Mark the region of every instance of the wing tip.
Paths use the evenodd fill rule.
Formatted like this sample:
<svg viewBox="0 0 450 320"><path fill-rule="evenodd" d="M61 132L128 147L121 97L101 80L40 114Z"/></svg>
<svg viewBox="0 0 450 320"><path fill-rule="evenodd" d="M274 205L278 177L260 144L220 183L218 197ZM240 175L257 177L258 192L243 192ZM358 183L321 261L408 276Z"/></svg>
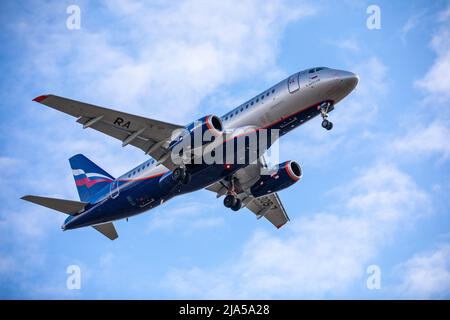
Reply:
<svg viewBox="0 0 450 320"><path fill-rule="evenodd" d="M38 102L38 103L43 101L44 100L50 96L48 95L41 95L39 96L34 98L32 101Z"/></svg>
<svg viewBox="0 0 450 320"><path fill-rule="evenodd" d="M284 226L287 222L288 221L284 222L281 224L276 226L277 229L279 229Z"/></svg>

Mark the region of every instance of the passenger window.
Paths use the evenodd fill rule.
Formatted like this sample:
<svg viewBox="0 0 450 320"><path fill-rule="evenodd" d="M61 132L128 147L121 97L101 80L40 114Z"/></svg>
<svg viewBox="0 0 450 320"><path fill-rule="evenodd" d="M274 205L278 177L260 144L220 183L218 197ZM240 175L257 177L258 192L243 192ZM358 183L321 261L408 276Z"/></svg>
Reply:
<svg viewBox="0 0 450 320"><path fill-rule="evenodd" d="M252 101L251 104L252 105L255 103Z"/></svg>
<svg viewBox="0 0 450 320"><path fill-rule="evenodd" d="M257 104L259 102L259 98L257 98L256 101Z"/></svg>
<svg viewBox="0 0 450 320"><path fill-rule="evenodd" d="M266 95L268 97L270 93L271 92L267 92Z"/></svg>
<svg viewBox="0 0 450 320"><path fill-rule="evenodd" d="M243 107L239 110L242 112L243 111Z"/></svg>
<svg viewBox="0 0 450 320"><path fill-rule="evenodd" d="M272 95L275 91L275 89L272 89Z"/></svg>
<svg viewBox="0 0 450 320"><path fill-rule="evenodd" d="M245 108L248 109L248 105L249 107L248 103Z"/></svg>
<svg viewBox="0 0 450 320"><path fill-rule="evenodd" d="M261 97L261 100L263 100L265 96L263 94Z"/></svg>

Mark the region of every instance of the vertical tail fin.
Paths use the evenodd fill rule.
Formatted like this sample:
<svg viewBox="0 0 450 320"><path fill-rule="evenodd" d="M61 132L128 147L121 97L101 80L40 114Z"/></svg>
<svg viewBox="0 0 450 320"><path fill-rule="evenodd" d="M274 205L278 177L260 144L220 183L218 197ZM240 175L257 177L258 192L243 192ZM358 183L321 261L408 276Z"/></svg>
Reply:
<svg viewBox="0 0 450 320"><path fill-rule="evenodd" d="M97 193L107 185L109 185L114 179L111 175L98 166L82 154L77 154L69 159L75 181L81 202L82 201L88 202L91 198L91 197Z"/></svg>

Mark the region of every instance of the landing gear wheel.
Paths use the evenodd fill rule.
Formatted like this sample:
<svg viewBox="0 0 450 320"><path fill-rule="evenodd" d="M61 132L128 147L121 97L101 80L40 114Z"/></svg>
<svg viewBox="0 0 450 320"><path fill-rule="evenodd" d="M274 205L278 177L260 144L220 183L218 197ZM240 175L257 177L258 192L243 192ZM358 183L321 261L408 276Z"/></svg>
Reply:
<svg viewBox="0 0 450 320"><path fill-rule="evenodd" d="M183 181L186 177L186 170L183 168L179 167L175 169L172 174L172 179L177 182Z"/></svg>
<svg viewBox="0 0 450 320"><path fill-rule="evenodd" d="M320 107L320 113L323 119L322 123L322 127L328 130L331 130L333 126L333 124L332 122L328 120L328 112L332 111L334 108L332 104L328 102L324 102Z"/></svg>
<svg viewBox="0 0 450 320"><path fill-rule="evenodd" d="M234 211L238 211L241 207L242 203L240 199L236 198L236 203L230 208Z"/></svg>
<svg viewBox="0 0 450 320"><path fill-rule="evenodd" d="M224 199L224 206L228 208L231 208L236 205L238 199L233 195L226 195Z"/></svg>
<svg viewBox="0 0 450 320"><path fill-rule="evenodd" d="M333 127L333 123L330 121L326 119L325 118L322 122L322 127L326 129L327 130L331 130Z"/></svg>

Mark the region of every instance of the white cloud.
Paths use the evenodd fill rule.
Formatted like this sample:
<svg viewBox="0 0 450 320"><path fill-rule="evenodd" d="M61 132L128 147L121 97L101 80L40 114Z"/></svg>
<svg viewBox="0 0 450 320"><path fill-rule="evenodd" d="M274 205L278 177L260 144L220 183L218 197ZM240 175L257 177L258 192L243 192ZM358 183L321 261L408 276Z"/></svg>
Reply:
<svg viewBox="0 0 450 320"><path fill-rule="evenodd" d="M35 240L41 238L45 236L45 231L50 228L54 228L58 229L66 215L53 211L46 210L46 213L42 212L42 208L40 214L34 210L23 212L11 212L10 219L6 220L8 227L14 229L18 237L23 237L23 239L30 239Z"/></svg>
<svg viewBox="0 0 450 320"><path fill-rule="evenodd" d="M447 13L450 12L450 6L448 6L446 10L440 13L441 28L433 37L430 44L431 47L435 52L437 56L433 64L422 79L415 82L416 86L424 90L429 96L430 100L441 102L447 102L450 98L450 33L449 29L450 25L450 15Z"/></svg>
<svg viewBox="0 0 450 320"><path fill-rule="evenodd" d="M185 196L185 200L182 206L170 203L166 204L162 210L156 210L151 218L148 230L150 232L155 230L174 231L188 233L199 229L212 228L220 226L224 223L224 217L216 210L217 206L216 202L211 203L207 201L202 202L190 201Z"/></svg>
<svg viewBox="0 0 450 320"><path fill-rule="evenodd" d="M360 47L358 41L354 38L347 38L349 39L345 39L338 41L331 41L330 43L335 46L342 49L353 52L358 52L360 51Z"/></svg>
<svg viewBox="0 0 450 320"><path fill-rule="evenodd" d="M273 73L277 68L275 60L279 40L284 27L290 22L314 13L314 8L303 3L288 6L283 1L274 1L264 5L254 0L217 2L198 0L190 0L179 2L149 6L139 1L107 1L106 6L116 28L113 32L108 24L93 32L87 26L78 32L50 30L50 35L32 42L33 54L31 58L32 68L40 76L45 75L48 82L54 84L53 90L71 85L76 87L79 95L119 107L125 110L146 114L173 121L191 121L193 115L202 99L215 92L219 86L241 79L249 78L257 74L260 78ZM30 23L29 27L21 29L23 33L35 32L42 34L42 30L33 30L37 25ZM224 106L215 106L216 110Z"/></svg>
<svg viewBox="0 0 450 320"><path fill-rule="evenodd" d="M116 258L114 254L110 252L108 252L103 254L102 254L99 259L99 267L102 271L103 272L107 271L113 267L113 265L115 258Z"/></svg>
<svg viewBox="0 0 450 320"><path fill-rule="evenodd" d="M448 5L443 11L439 13L439 21L448 21L450 17L450 5Z"/></svg>
<svg viewBox="0 0 450 320"><path fill-rule="evenodd" d="M417 187L410 177L396 168L388 165L379 165L369 168L350 184L337 188L334 193L338 198L328 212L319 213L293 221L282 232L256 232L244 246L243 250L232 260L217 268L205 269L194 267L186 270L174 269L168 272L163 284L183 297L222 298L320 298L333 294L345 294L356 283L365 283L365 269L381 250L399 231L400 227L413 223L421 216L429 211L429 196Z"/></svg>
<svg viewBox="0 0 450 320"><path fill-rule="evenodd" d="M417 126L413 128L405 135L394 139L390 144L390 149L396 156L405 157L409 157L413 156L417 158L424 157L432 155L436 155L440 157L440 161L450 160L450 145L447 138L450 136L450 130L448 124L438 120L427 126Z"/></svg>
<svg viewBox="0 0 450 320"><path fill-rule="evenodd" d="M396 289L399 296L407 298L424 299L432 299L447 298L450 294L450 244L444 244L431 251L417 254L405 262L400 264L396 267L396 271L401 277L401 282Z"/></svg>
<svg viewBox="0 0 450 320"><path fill-rule="evenodd" d="M426 12L427 11L423 10L421 11L411 16L410 16L400 30L400 38L403 43L407 43L406 42L407 35L419 25Z"/></svg>

